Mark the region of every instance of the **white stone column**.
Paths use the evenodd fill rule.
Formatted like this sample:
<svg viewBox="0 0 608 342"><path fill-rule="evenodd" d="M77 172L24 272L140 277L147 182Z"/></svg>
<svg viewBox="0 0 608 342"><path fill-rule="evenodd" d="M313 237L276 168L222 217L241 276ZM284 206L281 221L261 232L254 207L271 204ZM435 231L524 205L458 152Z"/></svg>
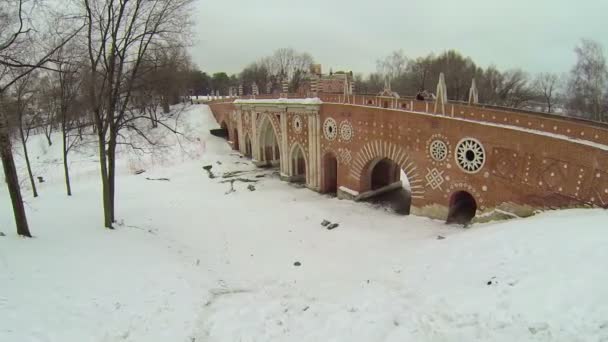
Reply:
<svg viewBox="0 0 608 342"><path fill-rule="evenodd" d="M307 186L312 189L318 191L320 190L320 121L318 112L308 114L309 129L308 136L309 144L308 149L309 151L308 155L307 176Z"/></svg>
<svg viewBox="0 0 608 342"><path fill-rule="evenodd" d="M255 110L251 110L249 114L250 115L251 131L251 137L250 135L251 142L252 154L252 158L254 161L258 161L261 159L260 156L260 149L257 128L257 123Z"/></svg>
<svg viewBox="0 0 608 342"><path fill-rule="evenodd" d="M312 175L314 170L313 161L314 160L313 155L315 149L314 138L315 122L313 114L307 114L308 124L308 160L306 174L306 184L309 188L313 188L313 179Z"/></svg>
<svg viewBox="0 0 608 342"><path fill-rule="evenodd" d="M287 132L287 112L283 111L280 115L280 122L281 138L280 136L281 141L279 142L281 145L281 152L280 170L283 175L289 175L289 150Z"/></svg>
<svg viewBox="0 0 608 342"><path fill-rule="evenodd" d="M246 150L243 131L243 114L242 110L238 109L236 110L237 116L237 137L239 145L239 150L242 154L246 154Z"/></svg>

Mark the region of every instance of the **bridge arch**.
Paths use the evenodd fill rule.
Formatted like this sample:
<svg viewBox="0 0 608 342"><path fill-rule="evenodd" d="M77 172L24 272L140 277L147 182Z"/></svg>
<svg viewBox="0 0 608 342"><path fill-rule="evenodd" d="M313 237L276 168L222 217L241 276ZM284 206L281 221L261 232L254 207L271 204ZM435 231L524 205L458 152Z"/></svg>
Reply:
<svg viewBox="0 0 608 342"><path fill-rule="evenodd" d="M277 124L272 119L268 113L265 113L260 119L258 130L258 139L259 161L272 165L280 164L281 160L280 155L281 157L282 148L279 142L280 140L280 131Z"/></svg>
<svg viewBox="0 0 608 342"><path fill-rule="evenodd" d="M419 174L415 161L410 156L408 152L400 146L394 143L381 140L375 140L367 143L357 152L351 166L349 175L357 181L360 193L371 191L373 183L371 180L375 169L379 166L378 175L384 170L387 176L393 176L393 178L399 179L397 170L402 170L408 179L412 200L424 198L425 191L422 178Z"/></svg>
<svg viewBox="0 0 608 342"><path fill-rule="evenodd" d="M290 150L288 163L290 176L291 180L295 182L307 181L307 175L308 159L306 155L305 151L300 144L296 142L292 146Z"/></svg>

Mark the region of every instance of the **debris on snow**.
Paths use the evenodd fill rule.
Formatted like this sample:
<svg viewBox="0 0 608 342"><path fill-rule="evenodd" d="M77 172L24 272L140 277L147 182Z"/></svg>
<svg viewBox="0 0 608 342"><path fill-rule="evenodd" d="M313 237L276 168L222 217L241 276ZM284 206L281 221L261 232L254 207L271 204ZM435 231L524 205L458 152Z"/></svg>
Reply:
<svg viewBox="0 0 608 342"><path fill-rule="evenodd" d="M212 170L212 165L207 165L203 166L203 168L206 172L207 171L209 178L211 179L215 178L215 175L212 173L211 168Z"/></svg>
<svg viewBox="0 0 608 342"><path fill-rule="evenodd" d="M0 236L6 236L5 233L4 233L0 231Z"/></svg>
<svg viewBox="0 0 608 342"><path fill-rule="evenodd" d="M340 225L337 223L333 223L327 226L328 231L329 230L331 230L338 227Z"/></svg>
<svg viewBox="0 0 608 342"><path fill-rule="evenodd" d="M539 332L547 330L549 327L547 323L540 323L533 326L527 328L531 332L529 333L535 334Z"/></svg>
<svg viewBox="0 0 608 342"><path fill-rule="evenodd" d="M147 171L143 169L138 169L140 170L137 170L133 173L136 175L142 174L143 173Z"/></svg>
<svg viewBox="0 0 608 342"><path fill-rule="evenodd" d="M171 181L169 180L171 179L162 177L160 178L152 178L146 177L146 180L155 181Z"/></svg>
<svg viewBox="0 0 608 342"><path fill-rule="evenodd" d="M326 226L328 226L331 222L327 220L323 220L321 224L321 225L325 227Z"/></svg>
<svg viewBox="0 0 608 342"><path fill-rule="evenodd" d="M294 266L301 266L301 263L299 261L295 261L297 262L294 262Z"/></svg>
<svg viewBox="0 0 608 342"><path fill-rule="evenodd" d="M437 240L441 240L445 239L445 237L441 235L438 235L437 238Z"/></svg>
<svg viewBox="0 0 608 342"><path fill-rule="evenodd" d="M247 187L247 189L251 191L255 191L256 189L254 185L253 184L249 184Z"/></svg>
<svg viewBox="0 0 608 342"><path fill-rule="evenodd" d="M44 181L45 181L43 177L39 176L37 177L39 182L40 183L44 183Z"/></svg>

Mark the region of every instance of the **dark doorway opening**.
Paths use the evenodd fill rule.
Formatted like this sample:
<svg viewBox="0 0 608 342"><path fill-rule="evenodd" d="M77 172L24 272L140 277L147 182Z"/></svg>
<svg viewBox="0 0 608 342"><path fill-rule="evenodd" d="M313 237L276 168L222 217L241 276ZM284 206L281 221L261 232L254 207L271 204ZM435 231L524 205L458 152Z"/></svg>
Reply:
<svg viewBox="0 0 608 342"><path fill-rule="evenodd" d="M324 173L324 186L323 191L324 193L335 194L337 193L337 160L335 156L331 153L327 153L324 157L323 161Z"/></svg>
<svg viewBox="0 0 608 342"><path fill-rule="evenodd" d="M245 138L245 156L251 158L252 156L252 148L251 141L249 135L246 135Z"/></svg>
<svg viewBox="0 0 608 342"><path fill-rule="evenodd" d="M469 193L465 191L459 191L452 194L450 198L448 216L446 221L448 224L453 223L459 224L468 225L475 216L477 209L477 204L473 196Z"/></svg>
<svg viewBox="0 0 608 342"><path fill-rule="evenodd" d="M400 167L393 161L387 158L385 158L377 162L372 171L371 176L371 190L376 190L394 183L400 180Z"/></svg>

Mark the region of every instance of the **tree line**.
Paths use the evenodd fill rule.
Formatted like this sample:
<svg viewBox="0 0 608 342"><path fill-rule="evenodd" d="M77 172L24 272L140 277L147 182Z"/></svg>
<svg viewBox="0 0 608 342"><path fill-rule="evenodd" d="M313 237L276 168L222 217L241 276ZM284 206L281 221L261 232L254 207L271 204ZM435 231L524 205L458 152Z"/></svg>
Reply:
<svg viewBox="0 0 608 342"><path fill-rule="evenodd" d="M468 101L470 87L474 78L478 91L478 101L483 104L540 111L578 117L603 122L608 120L608 69L603 48L598 42L583 38L574 49L576 62L568 73L547 72L532 74L520 68L501 70L494 64L484 68L476 64L473 59L455 50L449 50L439 54L430 53L426 56L410 58L401 49L377 60L377 71L366 75L360 73L354 74L355 92L361 94L377 94L383 90L388 79L392 91L405 96L412 96L422 91L434 92L440 73L444 73L446 82L448 99L454 101ZM310 54L289 48L282 48L267 56L250 63L238 73L228 76L225 72L215 73L212 78L206 75L199 88L206 94L219 90L222 95L228 95L228 88L242 86L244 94L251 94L251 84L256 83L262 93L267 93L266 85L270 86L270 93L281 88L281 82L287 82L289 92L296 92L315 61Z"/></svg>
<svg viewBox="0 0 608 342"><path fill-rule="evenodd" d="M468 101L469 91L473 79L475 79L480 103L499 106L528 109L579 117L602 122L608 121L608 71L604 50L597 41L583 39L574 49L576 62L568 73L558 73L544 72L533 75L521 69L513 69L502 71L493 65L483 68L477 65L471 57L466 57L455 50L449 50L438 55L432 54L422 57L408 58L401 49L377 61L377 71L366 76L359 74L355 77L357 93L376 93L381 92L388 78L393 91L403 95L412 95L422 90L434 91L438 81L440 73L444 73L446 82L448 99L454 101Z"/></svg>

